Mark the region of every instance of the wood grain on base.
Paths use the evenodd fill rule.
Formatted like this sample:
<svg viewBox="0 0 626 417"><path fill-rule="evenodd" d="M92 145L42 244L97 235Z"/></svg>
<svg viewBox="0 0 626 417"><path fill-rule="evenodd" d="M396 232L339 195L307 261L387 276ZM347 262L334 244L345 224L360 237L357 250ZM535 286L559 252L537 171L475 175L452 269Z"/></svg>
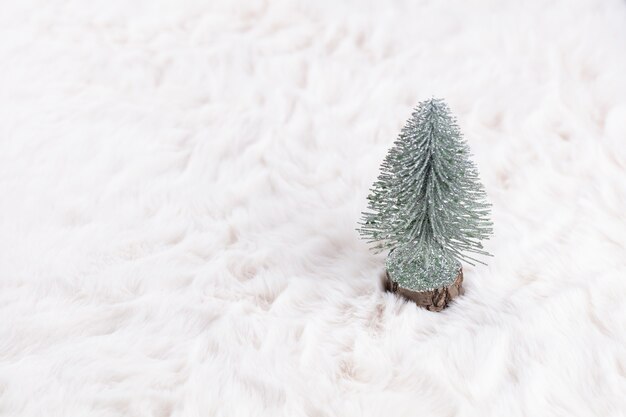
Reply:
<svg viewBox="0 0 626 417"><path fill-rule="evenodd" d="M463 273L461 268L456 279L451 285L444 287L426 291L414 291L400 286L390 278L387 271L383 278L383 284L385 291L396 293L408 300L412 301L419 306L427 309L430 311L440 311L447 307L450 301L456 297L463 294L464 290L462 286L463 278Z"/></svg>

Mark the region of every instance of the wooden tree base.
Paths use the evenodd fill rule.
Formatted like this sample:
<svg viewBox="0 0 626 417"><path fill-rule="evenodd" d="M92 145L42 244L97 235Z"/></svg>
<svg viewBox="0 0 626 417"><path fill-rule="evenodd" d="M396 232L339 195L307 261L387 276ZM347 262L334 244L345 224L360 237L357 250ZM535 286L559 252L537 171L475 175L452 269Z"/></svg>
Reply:
<svg viewBox="0 0 626 417"><path fill-rule="evenodd" d="M387 271L383 278L383 284L385 291L396 293L408 300L413 302L419 306L425 308L430 311L440 311L447 307L450 301L456 297L463 294L464 290L462 286L463 278L463 273L461 268L455 280L450 286L420 292L411 290L399 286L397 282L392 281Z"/></svg>

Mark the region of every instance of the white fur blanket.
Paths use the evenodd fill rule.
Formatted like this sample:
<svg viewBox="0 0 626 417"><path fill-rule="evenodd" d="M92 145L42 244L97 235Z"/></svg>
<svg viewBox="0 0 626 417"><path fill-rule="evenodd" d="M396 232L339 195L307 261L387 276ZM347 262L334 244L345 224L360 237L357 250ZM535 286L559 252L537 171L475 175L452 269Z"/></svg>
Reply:
<svg viewBox="0 0 626 417"><path fill-rule="evenodd" d="M178 416L622 416L626 414L626 4L622 0L498 1L208 1L7 1L0 16L0 415L13 417ZM380 162L416 103L432 96L446 98L469 142L493 207L495 235L487 247L495 255L487 266L465 267L466 294L441 314L429 313L381 291L378 280L385 255L372 255L354 230Z"/></svg>

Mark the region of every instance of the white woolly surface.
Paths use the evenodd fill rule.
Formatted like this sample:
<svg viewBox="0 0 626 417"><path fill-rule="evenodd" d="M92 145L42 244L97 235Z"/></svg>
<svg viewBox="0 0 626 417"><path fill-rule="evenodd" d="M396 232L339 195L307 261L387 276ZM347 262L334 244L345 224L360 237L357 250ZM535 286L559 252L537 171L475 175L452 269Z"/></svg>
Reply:
<svg viewBox="0 0 626 417"><path fill-rule="evenodd" d="M158 416L624 416L626 412L626 2L618 0L506 1L324 1L304 2L11 1L3 3L0 23L0 416ZM470 144L494 210L495 236L486 246L495 255L486 266L465 266L466 294L440 315L425 311L381 291L379 279L385 255L372 255L354 230L380 162L416 103L432 96L446 98Z"/></svg>

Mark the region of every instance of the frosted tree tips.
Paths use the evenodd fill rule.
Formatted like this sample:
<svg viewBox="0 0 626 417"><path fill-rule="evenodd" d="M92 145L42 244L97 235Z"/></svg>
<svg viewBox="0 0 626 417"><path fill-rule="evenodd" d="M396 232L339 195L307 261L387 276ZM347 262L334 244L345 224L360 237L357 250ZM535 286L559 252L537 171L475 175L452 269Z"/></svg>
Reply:
<svg viewBox="0 0 626 417"><path fill-rule="evenodd" d="M368 197L368 210L363 214L359 229L360 234L371 243L376 250L390 250L386 263L388 288L432 310L439 310L445 307L449 300L462 293L462 281L461 262L481 262L475 257L489 254L483 250L481 241L489 238L492 232L489 204L475 165L471 160L470 150L445 102L440 99L431 99L420 103L414 111L383 161L378 178L373 184ZM420 296L407 297L409 292Z"/></svg>

